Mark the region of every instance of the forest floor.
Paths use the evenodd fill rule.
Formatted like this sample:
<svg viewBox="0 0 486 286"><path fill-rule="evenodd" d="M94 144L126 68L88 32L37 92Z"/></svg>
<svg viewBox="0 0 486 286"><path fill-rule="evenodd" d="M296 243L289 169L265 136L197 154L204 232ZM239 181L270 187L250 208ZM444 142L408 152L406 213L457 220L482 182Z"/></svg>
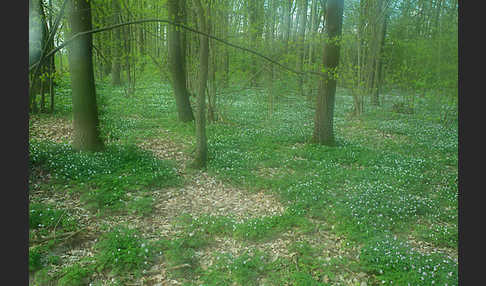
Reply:
<svg viewBox="0 0 486 286"><path fill-rule="evenodd" d="M269 107L261 92L245 91L222 101L219 111L223 120L208 126L210 163L207 170L194 170L187 166L192 160L194 141L194 125L177 122L170 90L167 86L147 86L132 98L126 97L119 90L103 85L98 87L101 109L102 134L108 147L104 155L75 153L70 148L72 129L68 92L59 94L58 112L53 115L31 115L29 124L32 173L29 182L30 245L29 262L31 285L360 285L457 285L457 134L457 129L440 125L428 119L376 109L360 119L348 117L349 107L346 102L337 102L336 128L338 135L338 147L321 147L309 143L312 111L303 101L281 102Z"/></svg>

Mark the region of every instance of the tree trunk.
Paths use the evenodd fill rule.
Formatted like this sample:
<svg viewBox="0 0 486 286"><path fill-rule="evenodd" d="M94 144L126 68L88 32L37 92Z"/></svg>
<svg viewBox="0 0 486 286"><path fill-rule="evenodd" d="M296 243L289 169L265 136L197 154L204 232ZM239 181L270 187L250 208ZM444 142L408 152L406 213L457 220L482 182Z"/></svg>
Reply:
<svg viewBox="0 0 486 286"><path fill-rule="evenodd" d="M193 166L196 168L205 168L207 163L207 140L206 133L205 110L205 97L208 75L209 40L206 36L200 35L200 61L199 84L197 102L196 128L196 140L197 138L196 155ZM202 32L208 32L207 19L208 16L205 12L200 0L194 0L196 5L199 22L199 27ZM209 15L209 6L207 11Z"/></svg>
<svg viewBox="0 0 486 286"><path fill-rule="evenodd" d="M223 87L226 88L229 86L229 75L230 71L229 68L230 58L229 49L226 45L222 48L224 49L223 54L223 63L224 69L223 78ZM230 25L228 12L227 8L225 8L222 15L223 19L223 38L226 39L228 38L229 30L229 25Z"/></svg>
<svg viewBox="0 0 486 286"><path fill-rule="evenodd" d="M121 54L122 50L121 37L121 28L116 28L112 31L114 44L112 51L113 58L111 71L112 73L112 84L115 86L121 86ZM119 0L112 0L113 20L113 24L117 24L120 23L120 17L121 9Z"/></svg>
<svg viewBox="0 0 486 286"><path fill-rule="evenodd" d="M54 111L54 98L55 94L54 89L54 83L53 79L55 71L55 59L54 54L49 60L49 84L50 104L50 112L53 113ZM49 27L52 31L53 27L52 14L51 12L48 20L49 22ZM54 48L54 36L48 44L50 49ZM49 0L49 6L52 11L53 6L52 5L52 0Z"/></svg>
<svg viewBox="0 0 486 286"><path fill-rule="evenodd" d="M74 40L70 45L69 61L71 74L73 122L74 128L73 148L77 150L88 151L99 151L103 149L104 145L100 137L99 130L99 124L96 97L92 58L92 34L86 34ZM71 0L70 5L69 21L71 28L73 34L90 30L92 29L91 18L90 1L82 0Z"/></svg>
<svg viewBox="0 0 486 286"><path fill-rule="evenodd" d="M263 20L264 2L261 0L249 0L248 2L249 30L250 42L253 48L257 50L260 48L261 40L263 32ZM250 64L251 78L250 84L253 88L257 85L260 77L259 74L261 69L260 66L259 61L255 56L251 56Z"/></svg>
<svg viewBox="0 0 486 286"><path fill-rule="evenodd" d="M32 64L38 61L42 58L42 51L44 50L47 43L48 33L49 33L41 0L35 0L33 1L29 0L29 64ZM44 74L48 63L45 60L41 65L29 73L30 82L29 83L29 98L30 102L29 107L29 111L36 113L39 111L37 104L37 94L40 93L41 97L40 107L42 113L44 110L44 85L46 80Z"/></svg>
<svg viewBox="0 0 486 286"><path fill-rule="evenodd" d="M178 113L178 119L183 122L188 122L194 120L194 116L189 99L189 93L187 88L185 54L186 46L186 42L182 35L183 31L178 27L170 25L168 34L169 42L169 60L175 99ZM168 5L169 19L177 23L184 23L185 15L185 0L169 0Z"/></svg>
<svg viewBox="0 0 486 286"><path fill-rule="evenodd" d="M335 144L333 128L333 117L335 100L336 82L335 74L339 63L340 45L340 41L342 30L343 8L344 0L327 0L326 20L327 32L329 41L325 42L323 54L323 66L326 72L320 82L316 105L316 112L314 126L314 133L313 138L316 143L331 146Z"/></svg>
<svg viewBox="0 0 486 286"><path fill-rule="evenodd" d="M286 28L285 35L285 54L287 54L288 53L290 37L292 21L291 18L292 15L291 15L293 0L288 0L287 3L287 7L285 7Z"/></svg>
<svg viewBox="0 0 486 286"><path fill-rule="evenodd" d="M217 59L216 54L217 54L216 50L216 46L214 45L214 41L210 41L210 49L209 54L210 52L210 57L209 61L211 62L209 66L208 99L208 122L216 122L216 88L217 90L216 81Z"/></svg>
<svg viewBox="0 0 486 286"><path fill-rule="evenodd" d="M374 74L375 74L374 79L375 81L373 85L372 98L372 102L375 106L380 104L379 96L381 91L382 79L382 72L383 52L385 40L386 31L387 23L387 14L385 14L382 22L380 26L380 33L377 44L379 47L378 55L376 59L376 62Z"/></svg>
<svg viewBox="0 0 486 286"><path fill-rule="evenodd" d="M309 40L307 44L308 46L308 61L310 64L314 63L313 51L314 43L314 39L316 27L317 9L317 0L313 0L311 5L311 16L309 34L310 42Z"/></svg>
<svg viewBox="0 0 486 286"><path fill-rule="evenodd" d="M367 2L363 1L360 2L357 38L357 75L356 86L353 90L353 113L355 116L359 116L362 114L364 106L363 99L364 88L363 87L364 69L365 55L364 49L365 27L365 5Z"/></svg>
<svg viewBox="0 0 486 286"><path fill-rule="evenodd" d="M306 0L299 0L300 5L299 12L300 16L299 35L298 48L299 46L298 65L297 70L302 71L303 71L304 67L305 40L305 36L307 17L308 1ZM300 75L299 78L299 85L300 95L304 97L304 76Z"/></svg>
<svg viewBox="0 0 486 286"><path fill-rule="evenodd" d="M58 50L59 58L59 73L62 74L63 74L64 70L63 69L63 63L62 58L63 60L63 54L61 50L59 52Z"/></svg>
<svg viewBox="0 0 486 286"><path fill-rule="evenodd" d="M132 30L130 26L129 25L123 27L123 31L124 57L124 64L126 76L126 94L127 96L131 95L134 91L135 87L132 76L132 68L131 57L132 59L131 52L132 52L131 45L131 36ZM129 15L126 20L126 21L130 21Z"/></svg>
<svg viewBox="0 0 486 286"><path fill-rule="evenodd" d="M55 94L54 87L54 83L53 79L55 70L55 64L54 59L55 61L54 54L50 60L50 66L49 71L50 75L49 80L49 85L50 103L50 112L53 113L54 111L54 104Z"/></svg>

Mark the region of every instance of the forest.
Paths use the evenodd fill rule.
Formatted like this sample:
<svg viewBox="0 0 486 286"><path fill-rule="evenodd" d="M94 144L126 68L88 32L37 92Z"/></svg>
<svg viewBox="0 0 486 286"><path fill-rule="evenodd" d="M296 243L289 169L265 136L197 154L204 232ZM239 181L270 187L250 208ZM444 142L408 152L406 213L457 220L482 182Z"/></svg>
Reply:
<svg viewBox="0 0 486 286"><path fill-rule="evenodd" d="M28 285L149 285L154 286L177 285L286 285L307 286L330 285L458 285L458 0L29 0L28 131Z"/></svg>

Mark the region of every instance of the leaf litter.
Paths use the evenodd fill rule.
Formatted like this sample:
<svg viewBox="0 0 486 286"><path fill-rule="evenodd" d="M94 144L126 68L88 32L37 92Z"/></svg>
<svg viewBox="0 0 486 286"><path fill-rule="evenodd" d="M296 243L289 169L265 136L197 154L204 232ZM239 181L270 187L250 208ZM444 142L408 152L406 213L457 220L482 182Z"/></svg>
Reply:
<svg viewBox="0 0 486 286"><path fill-rule="evenodd" d="M79 262L84 257L94 257L93 247L103 230L103 226L123 223L141 229L144 237L153 240L174 237L182 233L175 225L176 219L183 214L188 214L195 219L204 215L221 216L230 216L239 221L249 219L282 214L285 208L276 197L264 192L250 192L220 181L204 171L188 171L186 164L192 160L187 153L188 147L182 143L176 143L170 140L167 131L161 129L158 138L148 138L136 144L140 147L153 152L158 158L174 160L185 180L185 185L152 192L152 196L155 200L153 213L146 217L128 214L97 217L84 208L75 193L63 193L40 190L30 194L31 201L51 200L73 211L73 215L85 229L61 256L66 266ZM355 257L358 249L349 249L341 247L341 237L322 229L317 232L306 234L289 230L272 239L261 242L243 241L225 236L215 236L212 244L195 252L202 268L206 269L214 263L214 253L229 253L236 255L255 250L263 251L270 255L272 262L279 258L291 258L295 253L290 252L289 247L292 243L304 241L314 246L319 246L322 250L317 256L325 262L334 257ZM32 117L29 122L30 137L42 140L48 140L60 143L71 143L73 129L70 121L64 118L42 117ZM163 261L156 264L141 278L129 285L182 285L182 281L170 278L167 267ZM367 274L348 271L336 276L340 281L337 285L366 285L370 278ZM94 278L103 285L110 285L111 279L96 274ZM325 222L315 220L316 225L322 226ZM264 286L268 283L263 280L259 283ZM54 267L51 272L57 271L59 267Z"/></svg>

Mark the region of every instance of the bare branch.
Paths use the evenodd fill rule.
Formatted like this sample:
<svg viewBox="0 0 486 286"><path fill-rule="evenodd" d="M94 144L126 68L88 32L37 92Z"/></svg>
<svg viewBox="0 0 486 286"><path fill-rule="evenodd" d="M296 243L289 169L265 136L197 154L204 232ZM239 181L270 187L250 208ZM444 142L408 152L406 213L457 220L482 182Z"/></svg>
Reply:
<svg viewBox="0 0 486 286"><path fill-rule="evenodd" d="M320 76L324 76L324 74L319 72L311 71L304 71L300 72L286 66L260 53L250 49L243 47L237 45L209 34L181 24L173 22L169 20L163 19L141 19L143 20L138 20L121 23L78 33L73 36L54 49L49 52L45 57L46 58L53 55L56 52L64 47L69 44L77 38L83 36L87 34L92 34L110 30L124 26L152 22L161 22L176 26L200 35L202 35L214 40L235 48L248 52L266 60L286 70L299 75L312 74ZM39 64L39 62L29 65L29 71L33 68Z"/></svg>

